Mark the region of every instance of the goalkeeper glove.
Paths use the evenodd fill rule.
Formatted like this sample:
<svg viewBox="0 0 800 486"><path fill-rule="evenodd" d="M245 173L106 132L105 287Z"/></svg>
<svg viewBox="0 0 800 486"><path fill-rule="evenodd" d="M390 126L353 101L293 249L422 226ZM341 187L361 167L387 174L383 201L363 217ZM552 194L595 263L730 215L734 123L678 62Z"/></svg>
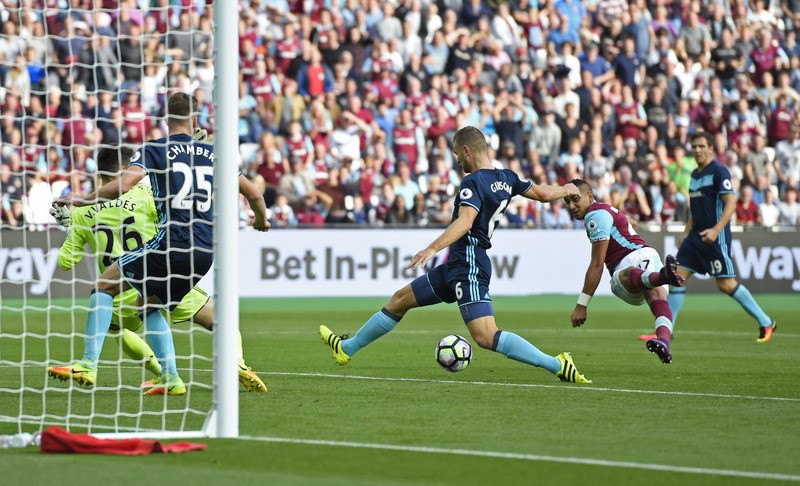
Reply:
<svg viewBox="0 0 800 486"><path fill-rule="evenodd" d="M66 228L68 228L70 224L70 213L66 206L64 206L53 204L49 211L50 214L58 223Z"/></svg>
<svg viewBox="0 0 800 486"><path fill-rule="evenodd" d="M208 139L208 134L207 130L200 127L196 127L194 131L193 137L194 139L202 142L206 142Z"/></svg>

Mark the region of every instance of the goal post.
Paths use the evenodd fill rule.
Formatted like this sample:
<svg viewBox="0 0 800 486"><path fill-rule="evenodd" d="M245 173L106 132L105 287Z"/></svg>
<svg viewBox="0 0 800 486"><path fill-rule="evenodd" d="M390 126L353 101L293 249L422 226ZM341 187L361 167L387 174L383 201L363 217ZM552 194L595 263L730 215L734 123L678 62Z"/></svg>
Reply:
<svg viewBox="0 0 800 486"><path fill-rule="evenodd" d="M0 79L0 153L3 157L0 232L0 434L38 431L54 425L103 437L174 439L200 437L237 437L239 433L239 383L237 370L239 317L237 257L239 225L238 164L238 29L239 1L216 0L212 2L192 2L186 7L170 2L124 4L115 10L92 5L89 9L74 6L5 8L0 20L24 18L14 33L0 32L1 47L22 46L17 58L0 57L0 68L13 74ZM213 332L187 322L171 325L178 368L189 392L184 396L144 397L140 384L152 378L137 359L127 357L119 334L109 331L100 354L97 380L91 388L48 378L48 366L66 366L82 357L89 298L97 270L93 253L86 247L83 261L66 272L59 268L58 251L66 236L48 213L50 203L78 182L84 194L92 190L94 156L99 148L122 145L138 147L152 136L142 128L167 130L161 107L169 92L204 89L214 117L214 265L202 284L215 301ZM51 73L33 81L36 70L25 68L38 61ZM19 179L22 197L7 194L9 174L12 182ZM140 95L140 110L124 105L130 92ZM212 51L214 79L194 74L208 69ZM113 96L113 108L103 112L102 97ZM106 128L119 139L106 138ZM173 57L180 45L183 57ZM15 214L21 224L8 222ZM135 332L144 338L144 326ZM192 21L187 30L185 13Z"/></svg>
<svg viewBox="0 0 800 486"><path fill-rule="evenodd" d="M238 274L237 270L238 224L238 95L238 2L216 0L215 5L215 97L216 133L214 147L217 162L214 167L216 188L215 241L215 281L216 297L214 339L214 413L216 419L209 432L218 437L237 437L239 432L239 402L237 372L235 363L237 332L239 328Z"/></svg>

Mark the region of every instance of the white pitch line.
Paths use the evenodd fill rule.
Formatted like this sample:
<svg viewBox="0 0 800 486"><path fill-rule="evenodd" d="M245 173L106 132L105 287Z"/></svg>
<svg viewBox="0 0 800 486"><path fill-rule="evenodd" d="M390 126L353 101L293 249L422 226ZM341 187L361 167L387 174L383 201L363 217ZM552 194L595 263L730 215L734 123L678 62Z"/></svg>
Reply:
<svg viewBox="0 0 800 486"><path fill-rule="evenodd" d="M473 381L439 380L418 378L396 377L381 377L324 373L281 372L271 371L258 372L267 375L276 375L346 379L380 381L389 381L448 384L532 388L538 388L570 390L581 390L636 394L683 396L753 400L800 402L800 398L786 397L757 396L730 394L722 394L694 392L652 390L624 389L604 387L535 384L527 383L512 383Z"/></svg>
<svg viewBox="0 0 800 486"><path fill-rule="evenodd" d="M646 332L652 332L652 329L617 329L595 328L591 329L583 328L578 330L570 328L534 328L514 327L512 331L536 334L565 334L571 332L577 335L586 334L627 334L634 337L633 342L637 342L636 338L640 334ZM737 331L687 330L679 330L679 336L708 336L755 337L755 332ZM392 331L392 335L429 335L454 333L455 327L436 329L404 329L398 328ZM258 330L242 329L242 334L247 335L314 335L315 331L299 330ZM778 331L780 338L800 338L800 333L790 333Z"/></svg>
<svg viewBox="0 0 800 486"><path fill-rule="evenodd" d="M481 450L437 448L433 447L339 441L274 437L240 436L241 439L254 441L322 446L395 451L453 455L545 462L550 462L630 469L636 469L688 474L761 479L800 482L800 475L785 474L751 471L678 466L659 464L572 457L566 457Z"/></svg>

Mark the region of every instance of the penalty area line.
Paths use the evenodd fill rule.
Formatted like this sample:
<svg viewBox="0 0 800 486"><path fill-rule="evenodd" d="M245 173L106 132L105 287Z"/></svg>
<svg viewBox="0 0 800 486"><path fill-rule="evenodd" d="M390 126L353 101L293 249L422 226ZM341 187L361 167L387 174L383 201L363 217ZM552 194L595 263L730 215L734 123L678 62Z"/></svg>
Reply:
<svg viewBox="0 0 800 486"><path fill-rule="evenodd" d="M800 398L786 397L758 396L731 394L723 394L695 392L653 390L623 389L604 387L557 385L526 383L515 383L472 381L442 380L401 377L382 377L351 375L343 375L327 373L289 372L263 371L265 375L295 376L317 378L331 378L376 381L403 382L430 383L466 385L556 389L609 392L618 393L699 397L754 400L800 402Z"/></svg>
<svg viewBox="0 0 800 486"><path fill-rule="evenodd" d="M455 449L419 446L371 443L277 437L239 436L240 439L252 441L308 445L407 452L465 456L543 462L547 462L618 468L648 470L699 475L719 476L787 481L800 482L800 475L796 475L762 472L667 465L663 464L645 463L573 457L568 457L466 449Z"/></svg>

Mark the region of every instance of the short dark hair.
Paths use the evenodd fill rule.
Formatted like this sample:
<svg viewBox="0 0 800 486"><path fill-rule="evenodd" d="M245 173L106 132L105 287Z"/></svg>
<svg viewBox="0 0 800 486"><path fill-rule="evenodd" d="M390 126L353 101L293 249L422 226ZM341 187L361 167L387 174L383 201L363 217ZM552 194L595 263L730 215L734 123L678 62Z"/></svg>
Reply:
<svg viewBox="0 0 800 486"><path fill-rule="evenodd" d="M122 167L128 163L133 155L133 151L130 147L124 146L115 146L113 147L105 147L100 149L97 156L97 168L100 176L109 178L113 177L119 173Z"/></svg>
<svg viewBox="0 0 800 486"><path fill-rule="evenodd" d="M576 186L579 190L581 193L585 194L593 191L590 185L585 181L581 179L574 179L570 181L570 182Z"/></svg>
<svg viewBox="0 0 800 486"><path fill-rule="evenodd" d="M709 132L703 131L697 131L692 135L690 140L693 142L698 139L705 139L709 147L713 146L714 142L714 138Z"/></svg>
<svg viewBox="0 0 800 486"><path fill-rule="evenodd" d="M169 97L167 110L168 118L168 123L176 123L187 124L197 114L198 101L195 96L182 92L176 92Z"/></svg>
<svg viewBox="0 0 800 486"><path fill-rule="evenodd" d="M486 137L481 131L481 130L473 126L465 126L457 131L453 139L454 146L460 144L466 145L475 151L482 152L486 150Z"/></svg>

